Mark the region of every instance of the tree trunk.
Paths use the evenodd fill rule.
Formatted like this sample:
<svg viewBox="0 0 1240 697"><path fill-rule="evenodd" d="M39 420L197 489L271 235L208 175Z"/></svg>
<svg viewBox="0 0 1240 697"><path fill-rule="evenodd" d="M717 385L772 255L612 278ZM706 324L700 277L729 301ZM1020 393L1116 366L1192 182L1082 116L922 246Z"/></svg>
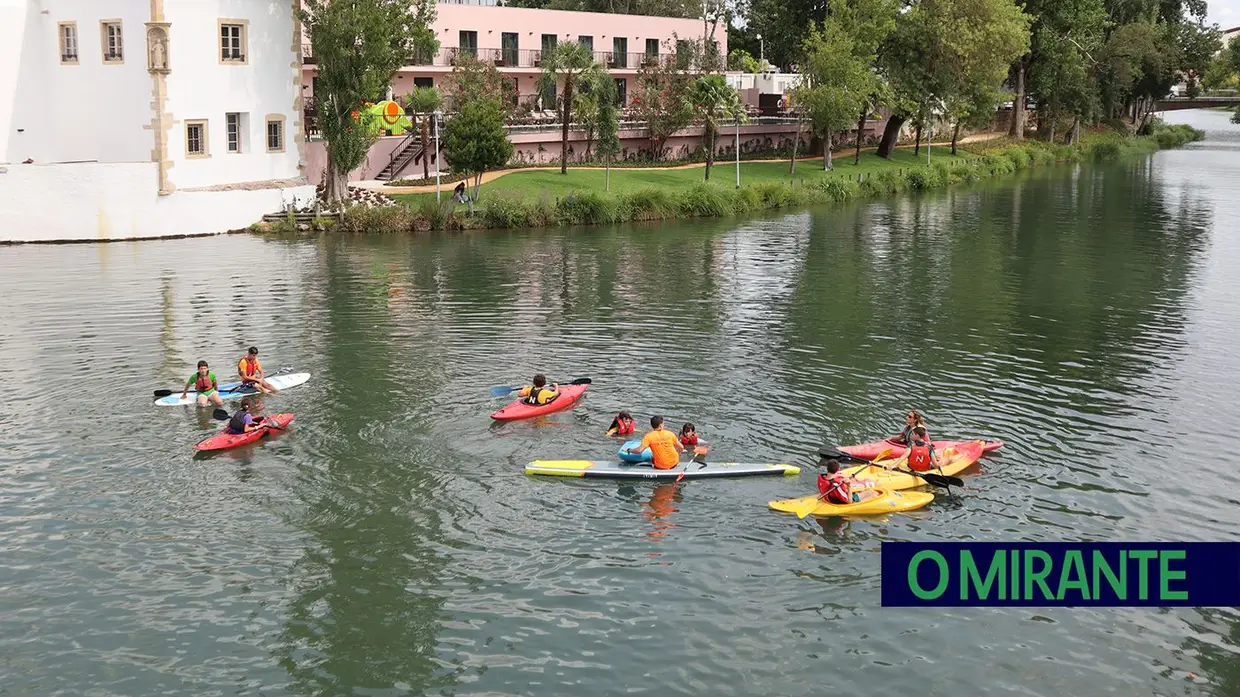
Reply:
<svg viewBox="0 0 1240 697"><path fill-rule="evenodd" d="M833 170L832 150L832 136L830 130L823 136L824 158L824 171L829 171Z"/></svg>
<svg viewBox="0 0 1240 697"><path fill-rule="evenodd" d="M327 170L325 180L327 201L330 203L336 203L347 202L348 198L348 172L340 172L334 162L329 156Z"/></svg>
<svg viewBox="0 0 1240 697"><path fill-rule="evenodd" d="M567 156L569 133L569 125L571 113L571 106L573 94L573 82L571 77L565 79L565 86L563 98L563 104L561 112L562 120L562 141L561 164L561 174L567 174Z"/></svg>
<svg viewBox="0 0 1240 697"><path fill-rule="evenodd" d="M799 138L801 130L801 123L799 115L796 122L796 129L793 134L794 138L794 142L792 148L790 163L790 177L794 176L795 172L796 159L799 145Z"/></svg>
<svg viewBox="0 0 1240 697"><path fill-rule="evenodd" d="M961 126L960 121L957 121L953 129L951 144L951 152L952 156L957 156L957 148Z"/></svg>
<svg viewBox="0 0 1240 697"><path fill-rule="evenodd" d="M1065 144L1072 145L1079 137L1079 132L1081 125L1080 115L1076 114L1072 123L1065 135Z"/></svg>
<svg viewBox="0 0 1240 697"><path fill-rule="evenodd" d="M866 124L867 108L863 106L858 123L856 137L856 149L854 161L854 165L859 165L864 128Z"/></svg>
<svg viewBox="0 0 1240 697"><path fill-rule="evenodd" d="M1013 108L1009 130L1009 137L1023 141L1027 115L1025 108L1025 64L1023 58L1013 66L1013 85L1014 89L1013 100Z"/></svg>
<svg viewBox="0 0 1240 697"><path fill-rule="evenodd" d="M922 126L920 122L916 125L915 146L914 156L919 155L921 141L922 135Z"/></svg>
<svg viewBox="0 0 1240 697"><path fill-rule="evenodd" d="M611 155L606 156L605 186L605 191L610 191L610 171Z"/></svg>
<svg viewBox="0 0 1240 697"><path fill-rule="evenodd" d="M421 140L422 154L424 166L424 179L429 179L429 166L430 156L428 152L429 142L429 117L424 116L422 120L421 129Z"/></svg>
<svg viewBox="0 0 1240 697"><path fill-rule="evenodd" d="M888 120L885 126L884 132L877 151L878 156L889 159L898 139L900 130L907 117L903 116L898 116L893 114Z"/></svg>
<svg viewBox="0 0 1240 697"><path fill-rule="evenodd" d="M705 134L707 142L706 162L705 173L705 181L709 181L711 169L714 157L714 143L715 139L712 127L708 124L705 130Z"/></svg>

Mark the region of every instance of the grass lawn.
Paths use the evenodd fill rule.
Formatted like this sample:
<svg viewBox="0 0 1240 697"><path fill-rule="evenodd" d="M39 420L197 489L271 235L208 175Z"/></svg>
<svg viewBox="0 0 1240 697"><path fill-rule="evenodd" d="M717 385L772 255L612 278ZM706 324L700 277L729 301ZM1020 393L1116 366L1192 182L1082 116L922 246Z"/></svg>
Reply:
<svg viewBox="0 0 1240 697"><path fill-rule="evenodd" d="M554 199L579 190L604 191L606 171L599 169L577 169L570 166L567 175L562 175L556 170L534 170L514 172L482 185L481 201L484 205L488 197L496 194L535 199L545 194ZM894 151L890 160L878 157L873 150L863 150L859 166L853 164L853 152L841 153L834 160L835 171L823 171L821 158L797 161L795 179L809 181L825 177L847 177L855 180L858 174L870 174L884 170L922 167L926 166L925 151L915 157L912 148L899 148ZM648 188L687 188L703 181L704 165L690 167L636 170L627 168L612 168L611 173L611 193L623 193ZM789 180L787 160L780 162L741 162L741 185L748 185ZM721 186L735 186L735 161L726 160L716 163L712 170L711 182ZM975 157L962 149L954 159L947 148L935 147L931 153L931 163L946 163ZM412 207L420 206L424 201L434 201L434 191L428 193L406 194L390 194L396 199ZM445 200L450 196L455 184L442 187Z"/></svg>

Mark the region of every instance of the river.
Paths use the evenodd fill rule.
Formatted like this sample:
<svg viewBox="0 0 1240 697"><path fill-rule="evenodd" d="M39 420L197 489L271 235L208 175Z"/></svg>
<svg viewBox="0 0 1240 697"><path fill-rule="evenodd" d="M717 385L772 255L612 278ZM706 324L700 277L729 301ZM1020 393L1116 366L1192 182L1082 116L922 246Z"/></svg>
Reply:
<svg viewBox="0 0 1240 697"><path fill-rule="evenodd" d="M879 543L885 540L1233 540L1240 515L1234 442L1240 387L1240 130L1220 111L1169 114L1209 131L1206 141L1113 165L1047 168L1013 178L931 194L750 218L628 227L282 242L242 236L111 244L0 247L0 695L792 695L801 694L1240 695L1240 615L1228 609L885 609L879 606ZM938 436L1001 438L1008 443L954 492L918 512L875 519L804 521L767 510L766 501L811 493L818 445L874 440L897 430L907 407L921 408ZM656 484L526 478L521 466L535 458L610 458L617 445L601 434L618 409L696 423L718 460L801 463L800 477ZM264 401L265 409L298 413L290 432L213 458L193 458L190 446L220 425L192 409L152 407L151 389L178 386L202 357L224 378L247 345L257 344L269 370L285 366L313 373L311 382ZM489 386L518 383L541 369L560 380L591 376L589 393L573 410L536 420L493 426Z"/></svg>

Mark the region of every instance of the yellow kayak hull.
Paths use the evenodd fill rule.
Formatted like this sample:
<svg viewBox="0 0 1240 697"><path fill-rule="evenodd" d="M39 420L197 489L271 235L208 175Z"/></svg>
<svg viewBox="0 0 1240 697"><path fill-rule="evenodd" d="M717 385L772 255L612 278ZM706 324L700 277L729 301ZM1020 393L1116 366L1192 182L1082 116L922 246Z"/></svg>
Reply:
<svg viewBox="0 0 1240 697"><path fill-rule="evenodd" d="M923 486L927 483L922 479L909 473L908 469L888 470L867 464L840 470L846 476L856 476L851 490L881 489L899 491ZM985 441L972 441L957 447L949 447L943 451L946 462L941 469L933 468L929 473L953 476L966 469L976 462L983 454ZM880 465L895 461L891 460L876 462Z"/></svg>
<svg viewBox="0 0 1240 697"><path fill-rule="evenodd" d="M848 504L833 504L820 499L811 514L817 516L848 516L875 515L919 509L930 503L934 498L933 493L917 491L898 491L878 490L879 496L869 500ZM769 501L770 508L779 512L794 513L817 496L810 496L793 499Z"/></svg>

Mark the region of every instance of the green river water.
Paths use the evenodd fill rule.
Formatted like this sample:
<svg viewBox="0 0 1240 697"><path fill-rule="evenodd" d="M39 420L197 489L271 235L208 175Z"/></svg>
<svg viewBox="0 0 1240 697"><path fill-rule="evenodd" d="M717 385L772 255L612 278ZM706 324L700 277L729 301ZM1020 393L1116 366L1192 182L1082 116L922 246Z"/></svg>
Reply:
<svg viewBox="0 0 1240 697"><path fill-rule="evenodd" d="M0 695L860 695L1240 695L1240 613L1213 609L900 609L879 607L879 543L885 540L1233 540L1240 517L1235 431L1240 419L1240 131L1221 111L1170 114L1208 131L1205 142L1113 165L1049 168L1014 178L920 196L750 218L610 228L280 242L242 236L116 244L0 247ZM766 501L811 493L818 445L870 441L895 432L907 407L923 409L937 437L999 437L1009 444L970 473L968 488L914 513L872 519L804 521L767 510ZM800 463L800 477L663 483L527 478L521 467L533 458L611 458L618 444L601 434L618 408L696 422L717 460ZM265 410L297 412L291 432L210 458L194 458L191 445L220 426L192 409L152 407L151 389L177 386L204 357L224 379L248 344L258 344L267 367L311 371L311 382L264 401ZM574 409L541 419L494 426L489 386L519 383L541 369L562 381L588 375L595 383Z"/></svg>

